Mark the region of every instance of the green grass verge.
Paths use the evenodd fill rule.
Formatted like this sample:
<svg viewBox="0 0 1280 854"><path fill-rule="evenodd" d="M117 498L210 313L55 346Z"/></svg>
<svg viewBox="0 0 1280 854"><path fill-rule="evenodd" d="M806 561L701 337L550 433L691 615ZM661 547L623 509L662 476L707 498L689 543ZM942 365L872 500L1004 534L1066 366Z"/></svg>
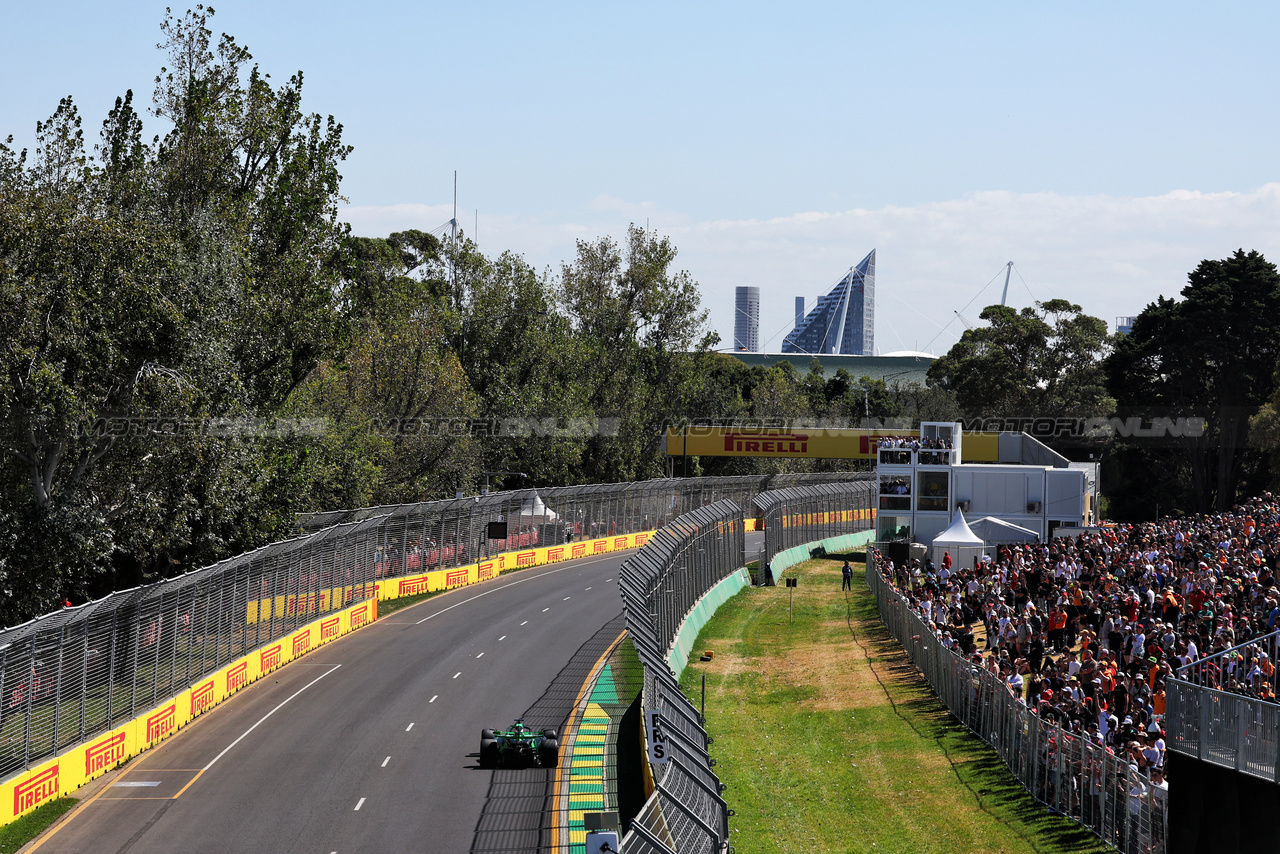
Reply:
<svg viewBox="0 0 1280 854"><path fill-rule="evenodd" d="M722 607L700 634L681 686L697 706L702 674L707 676L706 711L717 773L728 786L725 796L736 817L730 818L731 843L739 854L807 852L1031 852L1108 852L1113 850L1074 822L1050 814L1012 776L995 753L949 714L881 623L858 565L851 593L841 592L840 557L807 561L787 573L800 579L794 591L794 622L789 622L788 588L748 588ZM712 662L697 661L704 649L715 652Z"/></svg>
<svg viewBox="0 0 1280 854"><path fill-rule="evenodd" d="M378 614L380 619L399 610L437 596L446 591L432 591L394 599L379 601L378 606Z"/></svg>
<svg viewBox="0 0 1280 854"><path fill-rule="evenodd" d="M79 802L76 798L62 797L42 805L30 813L7 825L0 826L0 854L13 854L45 830Z"/></svg>

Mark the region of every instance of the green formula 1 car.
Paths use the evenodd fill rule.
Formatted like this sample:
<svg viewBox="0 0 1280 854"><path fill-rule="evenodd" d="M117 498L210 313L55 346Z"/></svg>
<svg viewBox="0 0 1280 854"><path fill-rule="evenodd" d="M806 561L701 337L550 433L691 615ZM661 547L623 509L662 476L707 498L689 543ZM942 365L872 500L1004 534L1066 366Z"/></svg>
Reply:
<svg viewBox="0 0 1280 854"><path fill-rule="evenodd" d="M558 763L558 737L555 729L547 729L537 732L526 726L522 719L516 719L509 730L482 729L479 759L481 768L512 767L526 767L532 765L540 767L555 767Z"/></svg>

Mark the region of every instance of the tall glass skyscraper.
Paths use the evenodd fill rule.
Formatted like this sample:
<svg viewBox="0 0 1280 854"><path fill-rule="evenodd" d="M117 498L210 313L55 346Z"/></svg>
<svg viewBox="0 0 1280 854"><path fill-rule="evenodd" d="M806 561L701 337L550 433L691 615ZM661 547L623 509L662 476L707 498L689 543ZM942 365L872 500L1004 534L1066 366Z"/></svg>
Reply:
<svg viewBox="0 0 1280 854"><path fill-rule="evenodd" d="M860 263L850 269L847 275L827 294L819 298L817 304L783 341L782 353L811 354L874 355L874 322L875 252L874 248Z"/></svg>
<svg viewBox="0 0 1280 854"><path fill-rule="evenodd" d="M737 286L736 291L734 333L734 349L738 351L759 352L759 310L760 292L758 287L750 286Z"/></svg>

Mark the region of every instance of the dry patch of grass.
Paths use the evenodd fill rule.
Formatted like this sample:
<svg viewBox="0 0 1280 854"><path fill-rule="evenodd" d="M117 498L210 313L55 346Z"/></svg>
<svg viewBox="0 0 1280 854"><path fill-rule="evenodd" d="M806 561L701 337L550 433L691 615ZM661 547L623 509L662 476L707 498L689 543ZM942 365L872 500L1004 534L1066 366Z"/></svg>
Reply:
<svg viewBox="0 0 1280 854"><path fill-rule="evenodd" d="M732 844L738 852L854 851L881 852L993 852L1107 851L1102 842L1070 821L1051 816L1007 772L995 753L948 715L881 624L858 565L852 593L840 591L840 560L815 560L797 567L798 588L748 589L725 605L702 632L694 649L715 651L712 662L691 661L682 681L696 705L703 673L707 676L706 708L718 773L729 786L725 796L734 811Z"/></svg>

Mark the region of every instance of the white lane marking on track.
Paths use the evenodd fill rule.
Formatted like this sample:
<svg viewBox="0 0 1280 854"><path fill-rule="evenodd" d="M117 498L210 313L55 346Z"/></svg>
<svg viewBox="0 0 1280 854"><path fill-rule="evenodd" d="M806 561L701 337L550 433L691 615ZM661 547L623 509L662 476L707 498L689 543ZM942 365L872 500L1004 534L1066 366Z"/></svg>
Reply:
<svg viewBox="0 0 1280 854"><path fill-rule="evenodd" d="M482 652L476 656L477 659L481 658L486 653Z"/></svg>
<svg viewBox="0 0 1280 854"><path fill-rule="evenodd" d="M228 752L260 725L285 705L316 683L342 666L341 664L336 664L329 670L317 677L271 710L237 738L203 768L202 771L207 771Z"/></svg>
<svg viewBox="0 0 1280 854"><path fill-rule="evenodd" d="M365 802L366 798L361 798L355 807L355 811L359 811Z"/></svg>
<svg viewBox="0 0 1280 854"><path fill-rule="evenodd" d="M567 601L572 597L563 597L565 598L561 601Z"/></svg>
<svg viewBox="0 0 1280 854"><path fill-rule="evenodd" d="M519 584L557 573L580 567L590 563L600 562L606 560L614 559L616 555L576 562L576 567L566 567L542 573L538 575L520 579L513 581L508 584L488 590L444 608L418 621L413 625L418 625L457 607L494 592Z"/></svg>
<svg viewBox="0 0 1280 854"><path fill-rule="evenodd" d="M527 624L529 622L526 620L521 623L520 626L523 626Z"/></svg>
<svg viewBox="0 0 1280 854"><path fill-rule="evenodd" d="M413 727L415 724L415 722L411 722L406 729L406 732L411 731Z"/></svg>
<svg viewBox="0 0 1280 854"><path fill-rule="evenodd" d="M593 588L592 587L589 587L585 588L585 591L589 591Z"/></svg>
<svg viewBox="0 0 1280 854"><path fill-rule="evenodd" d="M383 763L382 763L381 767L386 767L391 757L389 756L385 758Z"/></svg>
<svg viewBox="0 0 1280 854"><path fill-rule="evenodd" d="M159 786L161 781L127 781L113 784L114 787L122 787L126 788L135 787L154 787Z"/></svg>
<svg viewBox="0 0 1280 854"><path fill-rule="evenodd" d="M433 695L433 696L429 701L429 703L434 703L438 696L439 695Z"/></svg>
<svg viewBox="0 0 1280 854"><path fill-rule="evenodd" d="M543 611L544 614L546 612L550 609L548 608L544 608Z"/></svg>
<svg viewBox="0 0 1280 854"><path fill-rule="evenodd" d="M506 636L507 635L503 635L497 640L500 642L504 640L505 640Z"/></svg>
<svg viewBox="0 0 1280 854"><path fill-rule="evenodd" d="M455 675L451 678L455 679L458 678L461 674L460 670L459 672L455 673Z"/></svg>

